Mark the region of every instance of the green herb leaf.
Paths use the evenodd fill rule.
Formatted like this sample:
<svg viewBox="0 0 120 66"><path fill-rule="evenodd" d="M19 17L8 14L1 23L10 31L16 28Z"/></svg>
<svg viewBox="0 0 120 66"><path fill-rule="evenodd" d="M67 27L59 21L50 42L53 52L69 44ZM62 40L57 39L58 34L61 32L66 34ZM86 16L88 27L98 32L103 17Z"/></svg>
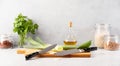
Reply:
<svg viewBox="0 0 120 66"><path fill-rule="evenodd" d="M16 19L15 17L15 20L13 24L14 24L13 27L14 25L13 32L18 33L18 34L20 38L20 43L24 44L24 39L25 39L27 34L30 33L35 34L35 30L38 29L39 26L38 25L33 23L33 21L26 16L24 16L20 13L17 17Z"/></svg>

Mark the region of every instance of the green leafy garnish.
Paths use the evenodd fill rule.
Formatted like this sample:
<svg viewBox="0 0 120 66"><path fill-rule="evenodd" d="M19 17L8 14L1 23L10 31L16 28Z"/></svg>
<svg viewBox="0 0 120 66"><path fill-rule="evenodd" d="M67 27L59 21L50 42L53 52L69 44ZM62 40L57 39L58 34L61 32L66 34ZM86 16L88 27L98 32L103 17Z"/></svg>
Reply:
<svg viewBox="0 0 120 66"><path fill-rule="evenodd" d="M20 13L17 17L18 18L15 18L13 31L19 35L19 46L22 47L23 46L25 42L25 38L26 38L28 33L35 34L35 30L38 29L39 25L38 27L38 24L34 24L32 20L28 18L26 17L28 16L24 16Z"/></svg>

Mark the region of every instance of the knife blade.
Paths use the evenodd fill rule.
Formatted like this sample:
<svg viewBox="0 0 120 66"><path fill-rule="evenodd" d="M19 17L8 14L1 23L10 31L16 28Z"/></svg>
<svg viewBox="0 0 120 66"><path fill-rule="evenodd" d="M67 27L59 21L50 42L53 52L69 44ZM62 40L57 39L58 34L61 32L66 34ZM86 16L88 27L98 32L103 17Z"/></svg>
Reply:
<svg viewBox="0 0 120 66"><path fill-rule="evenodd" d="M76 49L66 50L59 52L55 53L56 56L63 56L71 54L84 52L88 52L92 51L97 50L97 47L89 47L91 48L80 49Z"/></svg>
<svg viewBox="0 0 120 66"><path fill-rule="evenodd" d="M43 54L49 51L57 46L57 44L53 44L55 45L52 45L40 51L35 52L30 54L26 56L25 57L26 60L28 60L36 56L36 55Z"/></svg>

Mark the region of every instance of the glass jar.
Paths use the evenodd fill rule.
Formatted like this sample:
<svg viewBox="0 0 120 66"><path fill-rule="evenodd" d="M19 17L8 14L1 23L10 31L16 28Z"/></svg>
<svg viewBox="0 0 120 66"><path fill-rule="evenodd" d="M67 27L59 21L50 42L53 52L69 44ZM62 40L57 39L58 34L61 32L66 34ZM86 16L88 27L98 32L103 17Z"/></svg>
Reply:
<svg viewBox="0 0 120 66"><path fill-rule="evenodd" d="M0 48L11 48L13 46L12 37L10 35L4 34L5 35L0 35Z"/></svg>
<svg viewBox="0 0 120 66"><path fill-rule="evenodd" d="M96 28L94 42L95 46L99 48L103 48L104 46L104 39L105 35L109 35L110 33L110 28L109 24L96 24Z"/></svg>
<svg viewBox="0 0 120 66"><path fill-rule="evenodd" d="M109 35L105 36L104 49L114 51L114 50L118 50L120 45L119 44L119 39L117 35Z"/></svg>

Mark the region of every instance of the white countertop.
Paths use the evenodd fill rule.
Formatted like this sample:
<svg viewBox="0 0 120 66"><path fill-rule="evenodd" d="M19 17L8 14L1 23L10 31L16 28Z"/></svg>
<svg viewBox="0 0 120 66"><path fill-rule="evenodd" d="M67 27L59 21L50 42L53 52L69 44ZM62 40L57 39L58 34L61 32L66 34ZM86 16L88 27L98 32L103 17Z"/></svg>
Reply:
<svg viewBox="0 0 120 66"><path fill-rule="evenodd" d="M92 52L90 53L92 53L92 57L90 58L41 58L33 60L26 61L24 57L24 55L20 55L16 54L16 50L18 49L0 49L0 66L70 66L74 65L75 66L120 66L120 50L116 51L107 51L103 49L100 49L96 51Z"/></svg>

